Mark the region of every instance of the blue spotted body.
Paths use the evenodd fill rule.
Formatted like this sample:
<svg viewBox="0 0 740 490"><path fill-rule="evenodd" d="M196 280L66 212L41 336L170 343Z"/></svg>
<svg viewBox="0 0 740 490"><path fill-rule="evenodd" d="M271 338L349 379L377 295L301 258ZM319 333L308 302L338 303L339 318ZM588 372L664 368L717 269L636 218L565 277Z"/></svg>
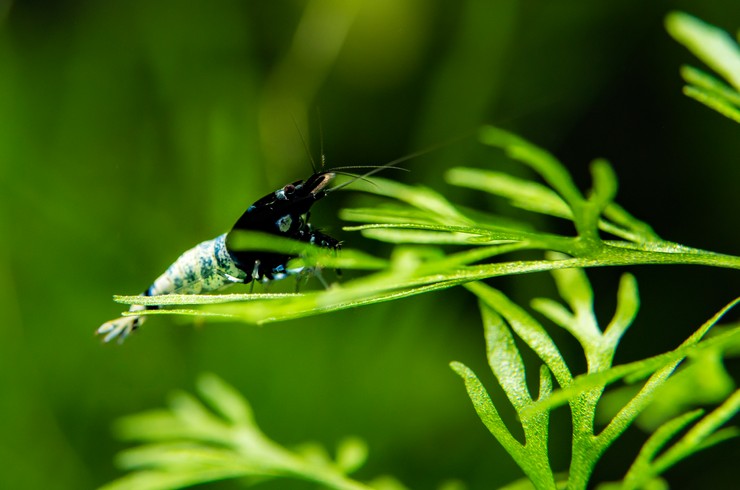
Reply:
<svg viewBox="0 0 740 490"><path fill-rule="evenodd" d="M301 273L303 269L287 269L286 264L293 256L277 253L236 250L229 246L231 233L239 231L259 231L315 244L321 247L337 250L341 247L339 241L312 228L308 221L311 206L330 191L325 187L336 177L334 172L317 172L305 181L295 181L263 197L248 208L236 223L230 232L204 242L183 253L163 274L156 279L142 295L151 296L174 294L196 294L216 291L235 283L266 282ZM116 339L121 342L144 322L145 316L133 314L125 316L106 322L98 328L97 332L106 342ZM129 311L134 313L158 306L132 305Z"/></svg>
<svg viewBox="0 0 740 490"><path fill-rule="evenodd" d="M203 242L182 254L147 290L144 295L151 296L176 293L181 294L195 294L216 291L230 284L242 282L247 278L247 274L236 266L231 258L226 246L226 234L222 234L214 239Z"/></svg>

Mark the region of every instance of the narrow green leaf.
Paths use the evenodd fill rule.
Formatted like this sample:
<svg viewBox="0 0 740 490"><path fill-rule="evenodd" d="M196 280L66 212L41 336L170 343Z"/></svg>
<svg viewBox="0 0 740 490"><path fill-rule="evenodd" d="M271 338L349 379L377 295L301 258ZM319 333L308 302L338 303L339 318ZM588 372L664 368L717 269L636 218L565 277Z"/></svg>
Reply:
<svg viewBox="0 0 740 490"><path fill-rule="evenodd" d="M640 489L645 488L645 484L658 476L671 466L697 452L740 435L740 430L736 427L730 427L723 429L715 430L736 413L739 407L735 401L734 407L730 406L730 413L723 413L716 419L711 422L712 428L702 437L686 444L685 439L713 414L706 416L672 447L656 458L656 454L679 432L703 414L703 410L696 410L679 416L663 425L649 438L626 474L622 488L626 490ZM729 398L723 405L714 412L721 411L734 403Z"/></svg>
<svg viewBox="0 0 740 490"><path fill-rule="evenodd" d="M340 219L347 221L375 223L407 223L432 224L437 222L428 215L430 214L407 205L399 206L378 206L371 208L344 208L340 209L339 214Z"/></svg>
<svg viewBox="0 0 740 490"><path fill-rule="evenodd" d="M497 230L467 226L440 224L394 223L388 224L369 224L343 227L344 230L351 231L359 231L371 229L391 229L414 230L423 230L464 234L471 237L471 241L477 237L478 239L477 243L484 244L491 240L524 240L532 235L524 231L501 228Z"/></svg>
<svg viewBox="0 0 740 490"><path fill-rule="evenodd" d="M246 426L253 425L254 423L252 410L247 401L237 390L212 373L206 373L199 376L197 383L197 387L200 394L210 405L213 409L231 423L235 425Z"/></svg>
<svg viewBox="0 0 740 490"><path fill-rule="evenodd" d="M544 400L538 401L526 409L537 411L550 410L565 403L569 400L588 390L605 385L638 373L645 375L678 363L688 355L693 355L705 349L715 348L719 345L735 342L740 335L740 329L725 332L703 341L700 345L696 345L714 324L730 309L740 302L740 297L724 307L675 350L667 353L630 363L619 365L603 371L579 376L574 379L570 385L554 392L551 396Z"/></svg>
<svg viewBox="0 0 740 490"><path fill-rule="evenodd" d="M505 242L504 243L488 246L483 246L449 254L442 262L451 268L468 265L495 257L501 255L517 251L526 250L533 247L529 242Z"/></svg>
<svg viewBox="0 0 740 490"><path fill-rule="evenodd" d="M114 431L118 438L129 441L137 441L156 442L188 436L190 432L169 410L152 410L124 417L117 420L113 427Z"/></svg>
<svg viewBox="0 0 740 490"><path fill-rule="evenodd" d="M612 202L604 211L603 216L619 226L625 228L637 236L629 239L639 243L657 241L661 240L660 238L648 224L642 221L637 219L616 203ZM604 227L607 224L602 221L600 224L605 231L614 232L609 230L609 226Z"/></svg>
<svg viewBox="0 0 740 490"><path fill-rule="evenodd" d="M513 177L507 174L474 168L457 167L449 170L446 174L446 179L451 184L484 191L509 199L511 205L526 210L573 221L572 211L559 195L549 188L539 183ZM634 217L614 202L609 202L603 212L605 218L598 221L599 228L616 236L636 242L646 242L660 239L650 226Z"/></svg>
<svg viewBox="0 0 740 490"><path fill-rule="evenodd" d="M211 468L190 469L186 472L172 472L159 470L155 471L141 471L132 473L101 487L100 490L172 490L182 488L186 488L203 483L242 477L248 474L242 469Z"/></svg>
<svg viewBox="0 0 740 490"><path fill-rule="evenodd" d="M541 314L560 327L565 329L575 336L573 329L573 325L576 323L575 318L571 312L561 303L549 298L536 298L531 301L530 305L533 309Z"/></svg>
<svg viewBox="0 0 740 490"><path fill-rule="evenodd" d="M689 357L685 362L658 391L655 398L650 405L640 416L637 423L644 430L652 431L666 421L684 412L689 408L718 404L724 400L735 390L735 383L732 377L726 370L722 362L724 346L718 346L713 349L703 349Z"/></svg>
<svg viewBox="0 0 740 490"><path fill-rule="evenodd" d="M652 462L654 458L676 434L698 418L702 416L704 410L696 410L682 415L667 422L660 427L650 436L641 449L626 475L624 481L626 488L639 488L639 482L647 481L656 475L651 471Z"/></svg>
<svg viewBox="0 0 740 490"><path fill-rule="evenodd" d="M584 270L579 268L556 270L551 273L555 281L558 292L560 296L570 307L573 312L577 314L589 313L593 311L593 291L589 281ZM546 258L553 260L561 260L569 258L562 254L549 253Z"/></svg>
<svg viewBox="0 0 740 490"><path fill-rule="evenodd" d="M383 475L373 479L368 483L369 487L375 490L409 490L409 488L404 485L394 477L387 475Z"/></svg>
<svg viewBox="0 0 740 490"><path fill-rule="evenodd" d="M393 198L406 203L418 209L429 213L429 217L438 222L460 224L469 224L469 220L452 204L440 194L428 188L420 186L410 186L395 181L374 177L372 184L363 181L359 181L353 185L353 191L362 191L374 194Z"/></svg>
<svg viewBox="0 0 740 490"><path fill-rule="evenodd" d="M207 311L203 309L174 309L168 309L146 310L130 312L130 311L121 313L124 316L145 316L168 315L173 315L194 316L203 318L207 318L210 320L223 320L221 321L236 319L235 315L227 313L211 311Z"/></svg>
<svg viewBox="0 0 740 490"><path fill-rule="evenodd" d="M735 426L732 426L720 429L708 436L697 446L697 450L700 451L709 448L722 442L740 437L740 428Z"/></svg>
<svg viewBox="0 0 740 490"><path fill-rule="evenodd" d="M599 214L613 201L617 193L618 186L616 174L608 161L604 159L595 159L591 165L591 170L593 181L592 194L589 199L596 204Z"/></svg>
<svg viewBox="0 0 740 490"><path fill-rule="evenodd" d="M217 417L210 411L195 397L183 391L176 391L170 397L170 408L174 416L186 427L192 430L190 437L199 440L221 442L228 437L228 427Z"/></svg>
<svg viewBox="0 0 740 490"><path fill-rule="evenodd" d="M740 93L729 86L720 80L700 70L690 66L685 65L681 67L681 75L688 84L715 94L720 98L724 99L728 102L740 107Z"/></svg>
<svg viewBox="0 0 740 490"><path fill-rule="evenodd" d="M658 389L665 384L681 360L676 360L665 365L652 374L639 391L616 415L611 421L594 440L600 451L606 450L634 421L639 415L655 398Z"/></svg>
<svg viewBox="0 0 740 490"><path fill-rule="evenodd" d="M505 130L486 125L480 132L480 139L484 144L504 149L509 156L529 166L536 172L542 176L544 180L564 198L571 208L579 205L585 200L565 168L553 155L541 148Z"/></svg>
<svg viewBox="0 0 740 490"><path fill-rule="evenodd" d="M712 109L718 112L724 116L736 122L740 123L740 109L739 109L726 99L716 94L705 89L691 86L686 86L683 91L685 95L694 99Z"/></svg>
<svg viewBox="0 0 740 490"><path fill-rule="evenodd" d="M722 404L704 417L698 422L675 444L655 461L655 466L658 474L682 460L701 449L701 444L713 433L717 430L740 410L740 390L737 390Z"/></svg>
<svg viewBox="0 0 740 490"><path fill-rule="evenodd" d="M561 297L566 301L574 315L574 321L564 326L581 344L589 357L589 352L599 349L601 335L593 309L593 291L584 270L579 268L555 270L551 273L556 282L556 286ZM546 256L553 260L562 260L568 257L561 254L550 253ZM590 364L593 359L589 359Z"/></svg>
<svg viewBox="0 0 740 490"><path fill-rule="evenodd" d="M639 310L640 302L636 278L631 274L626 273L621 276L617 297L616 311L610 323L605 330L604 336L608 339L609 343L615 346L619 341L625 332L633 322Z"/></svg>
<svg viewBox="0 0 740 490"><path fill-rule="evenodd" d="M463 364L458 362L451 362L450 367L463 379L468 394L479 417L491 433L510 455L518 462L523 455L523 446L511 434L501 418L491 400L489 395L473 371Z"/></svg>
<svg viewBox="0 0 740 490"><path fill-rule="evenodd" d="M551 373L548 367L544 364L540 366L540 380L539 387L538 400L542 400L549 396L552 392L553 386Z"/></svg>
<svg viewBox="0 0 740 490"><path fill-rule="evenodd" d="M654 478L641 484L638 490L670 490L670 487L666 481L661 478ZM603 482L605 483L600 483L596 486L596 490L628 490L628 487L625 486L624 482Z"/></svg>
<svg viewBox="0 0 740 490"><path fill-rule="evenodd" d="M450 184L483 191L506 198L516 207L544 214L567 219L572 219L572 213L570 209L560 196L549 188L539 183L514 177L503 173L472 168L456 167L447 171L445 175L446 181Z"/></svg>
<svg viewBox="0 0 740 490"><path fill-rule="evenodd" d="M509 400L518 413L532 401L526 382L525 367L508 326L500 315L481 300L479 304L482 316L487 350L488 363Z"/></svg>
<svg viewBox="0 0 740 490"><path fill-rule="evenodd" d="M480 235L476 235L456 232L396 229L385 227L378 227L374 228L361 228L363 236L372 239L389 243L404 244L402 243L425 244L434 244L463 245L480 244L475 239L481 240ZM486 243L490 243L490 239L486 239ZM507 242L510 240L501 240L501 242Z"/></svg>
<svg viewBox="0 0 740 490"><path fill-rule="evenodd" d="M726 32L716 27L706 23L690 15L680 12L671 12L666 19L666 27L670 35L677 41L682 44L715 71L721 75L738 90L740 90L740 49L734 39Z"/></svg>
<svg viewBox="0 0 740 490"><path fill-rule="evenodd" d="M368 455L368 446L363 440L355 437L348 437L341 441L337 448L336 464L343 473L348 474L357 470L363 466L367 459Z"/></svg>
<svg viewBox="0 0 740 490"><path fill-rule="evenodd" d="M500 292L479 282L465 284L465 287L477 296L486 304L503 316L514 331L543 361L550 369L561 386L566 386L573 380L570 372L561 354L544 328L534 319Z"/></svg>
<svg viewBox="0 0 740 490"><path fill-rule="evenodd" d="M116 461L121 468L128 469L152 469L159 468L174 471L186 472L191 469L206 467L227 469L232 470L237 469L243 472L255 472L266 469L256 465L249 464L233 450L184 442L175 441L166 443L146 445L123 451L117 456Z"/></svg>
<svg viewBox="0 0 740 490"><path fill-rule="evenodd" d="M124 296L118 295L114 296L114 300L119 303L127 304L154 305L166 306L171 305L189 305L216 304L236 302L244 302L262 300L268 300L292 298L300 297L302 295L295 293L253 293L245 294L233 293L231 294L195 295L181 295L175 294L169 295L147 296Z"/></svg>

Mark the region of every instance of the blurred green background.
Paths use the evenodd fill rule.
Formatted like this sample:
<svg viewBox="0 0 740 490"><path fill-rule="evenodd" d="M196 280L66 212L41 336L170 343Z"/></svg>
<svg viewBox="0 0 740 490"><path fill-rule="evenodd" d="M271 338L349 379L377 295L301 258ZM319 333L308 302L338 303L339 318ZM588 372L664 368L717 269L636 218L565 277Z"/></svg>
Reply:
<svg viewBox="0 0 740 490"><path fill-rule="evenodd" d="M666 35L662 22L669 9L681 9L734 33L740 26L740 3L718 0L697 2L481 0L75 1L0 1L0 390L0 488L94 488L120 475L112 458L123 446L109 429L117 417L162 405L171 389L190 389L197 373L212 370L247 395L266 434L287 445L314 439L332 448L343 435L356 434L370 443L370 458L359 479L389 472L414 488L433 488L446 479L462 479L471 489L492 488L520 477L519 471L480 423L448 361L461 360L475 369L498 397L487 369L476 301L458 289L389 304L259 328L235 324L193 324L156 317L123 346L101 345L93 329L123 309L111 301L112 294L139 293L185 249L227 230L251 202L284 183L307 176L311 168L296 125L319 155L319 118L329 165L380 164L422 148L472 133L482 123L494 123L518 132L562 157L581 186L588 186L587 164L599 155L611 160L622 182L618 201L669 240L722 252L740 254L738 211L740 126L681 95L680 63L701 64ZM671 349L738 292L737 274L695 267L635 267L644 308L625 340L619 363ZM469 137L403 165L412 171L397 178L434 187L461 203L492 209L497 203L444 185L441 174L453 164L517 169ZM695 457L666 475L675 488L728 488L740 460L740 445L731 441ZM633 428L609 451L595 473L598 480L620 479L645 436ZM342 230L335 213L352 192L318 204L313 221L351 246L382 254L385 249ZM517 300L554 293L547 275L494 281ZM553 467L563 469L568 464L568 414L562 408L553 419ZM591 271L604 317L611 311L619 269ZM555 331L570 359L582 356L574 343ZM272 482L263 488L306 488L300 484ZM229 481L212 488L238 488Z"/></svg>

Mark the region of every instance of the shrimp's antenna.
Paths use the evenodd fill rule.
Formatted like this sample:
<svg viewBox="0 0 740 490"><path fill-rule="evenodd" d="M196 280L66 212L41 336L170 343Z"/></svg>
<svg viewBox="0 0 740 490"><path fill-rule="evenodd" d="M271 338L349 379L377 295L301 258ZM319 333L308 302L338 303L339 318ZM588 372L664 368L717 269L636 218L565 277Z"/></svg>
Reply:
<svg viewBox="0 0 740 490"><path fill-rule="evenodd" d="M326 158L324 148L324 139L322 119L320 110L317 105L316 109L318 121L320 140L320 148L321 170L325 169L326 163Z"/></svg>
<svg viewBox="0 0 740 490"><path fill-rule="evenodd" d="M468 137L468 134L464 134L457 137L441 142L399 158L380 166L350 166L338 167L338 169L365 168L370 168L371 170L350 180L325 191L327 193L333 192L354 183L359 180L364 180L368 177L386 169L396 169L406 171L409 170L395 166L404 162L432 152Z"/></svg>
<svg viewBox="0 0 740 490"><path fill-rule="evenodd" d="M367 166L373 169L348 181L325 191L327 193L333 192L352 184L359 180L363 180L370 176L387 169L392 168L401 169L395 166L401 163L431 152L445 145L440 144L424 149L420 150L394 160L386 164L379 166Z"/></svg>
<svg viewBox="0 0 740 490"><path fill-rule="evenodd" d="M359 180L365 181L366 182L376 187L377 187L377 184L376 184L371 180L361 175L356 175L358 174L342 171L337 171L333 168L330 173L334 173L347 176L354 178L354 181Z"/></svg>
<svg viewBox="0 0 740 490"><path fill-rule="evenodd" d="M307 142L299 126L297 121L293 115L290 116L298 133L307 155L310 161L312 169L314 173L319 173L317 168L316 163L311 153ZM322 159L323 161L323 154Z"/></svg>
<svg viewBox="0 0 740 490"><path fill-rule="evenodd" d="M361 169L379 169L379 168L392 170L396 170L408 172L411 170L401 167L395 167L393 166L389 167L382 165L351 165L349 166L344 166L334 167L328 170L332 172L348 170ZM347 172L346 172L347 175L358 175Z"/></svg>

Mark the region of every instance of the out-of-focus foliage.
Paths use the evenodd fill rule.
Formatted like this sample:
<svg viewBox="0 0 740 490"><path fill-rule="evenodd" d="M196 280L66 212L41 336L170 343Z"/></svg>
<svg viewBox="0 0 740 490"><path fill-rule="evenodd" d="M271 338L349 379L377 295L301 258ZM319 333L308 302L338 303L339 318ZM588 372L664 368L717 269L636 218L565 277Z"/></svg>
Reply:
<svg viewBox="0 0 740 490"><path fill-rule="evenodd" d="M282 447L267 438L259 429L247 401L230 386L214 375L202 375L198 381L199 392L208 405L185 393L173 395L170 409L146 412L121 420L118 424L118 431L124 439L144 441L145 445L126 451L118 456L121 467L137 471L103 488L107 490L147 490L177 488L225 479L241 478L254 483L275 478L295 478L310 481L326 487L350 490L369 490L369 487L347 478L346 474L355 471L366 461L367 449L362 441L350 438L340 442L335 462L321 445L307 443L292 451ZM373 488L388 488L382 485Z"/></svg>
<svg viewBox="0 0 740 490"><path fill-rule="evenodd" d="M731 86L700 70L685 65L681 71L683 78L688 84L684 89L685 94L712 108L736 122L740 123L740 46L724 31L686 14L680 13L672 13L667 17L666 25L669 33L727 80Z"/></svg>
<svg viewBox="0 0 740 490"><path fill-rule="evenodd" d="M34 2L0 2L0 304L4 315L0 327L0 451L2 488L91 488L120 476L110 457L122 447L109 432L112 419L157 405L172 388L189 388L198 372L214 371L250 397L265 432L287 445L319 437L321 445L332 448L347 433L365 438L372 456L357 475L362 480L387 472L426 489L459 477L472 488L488 488L515 480L521 472L481 428L447 363L461 358L477 373L485 372L478 311L468 295L453 291L257 329L225 323L204 330L167 318L150 319L146 330L124 346L100 346L91 332L119 310L111 295L139 293L184 250L227 230L252 201L311 170L293 118L318 155L318 107L330 165L380 163L459 136L492 121L538 142L568 164L580 188L587 188L587 163L599 154L610 160L621 180L618 201L670 241L731 254L738 252L737 197L739 139L736 124L684 99L676 71L687 53L663 32L664 4L636 1L576 2L396 0L358 1L305 0L192 2L135 0ZM651 326L651 335L626 334L621 347L625 362L668 350L736 293L731 271L687 267L637 269L644 303L652 304L638 323ZM440 189L448 167L490 165L491 153L464 140L406 164L411 171L398 179ZM725 487L733 481L738 445L706 450L664 475L687 486ZM383 257L383 246L341 229L338 198L315 207L313 222L350 246ZM727 31L740 27L740 4L716 0L671 4ZM517 300L525 291L544 295L551 286L544 278L533 276L494 283ZM631 462L616 450L595 468L600 480L620 479ZM478 208L502 204L486 195L445 186L453 200ZM596 290L613 288L613 270L592 276ZM563 467L569 455L560 455L552 467ZM273 291L292 290L294 284L276 285ZM556 422L551 437L565 437Z"/></svg>

